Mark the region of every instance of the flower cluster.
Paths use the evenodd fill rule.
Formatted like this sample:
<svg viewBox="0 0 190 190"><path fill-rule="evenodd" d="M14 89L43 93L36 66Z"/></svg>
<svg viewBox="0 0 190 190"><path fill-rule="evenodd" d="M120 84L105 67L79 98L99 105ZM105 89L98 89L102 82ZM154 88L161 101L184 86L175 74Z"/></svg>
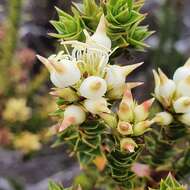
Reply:
<svg viewBox="0 0 190 190"><path fill-rule="evenodd" d="M122 100L119 106L118 115L119 120L117 128L118 132L124 137L121 142L121 148L128 150L129 152L133 152L136 145L134 141L130 138L126 138L126 136L139 136L144 134L154 122L153 120L149 120L148 118L149 114L149 110L154 100L154 98L146 101L139 105L134 101L130 89L126 89Z"/></svg>
<svg viewBox="0 0 190 190"><path fill-rule="evenodd" d="M131 137L139 136L144 134L153 122L147 119L149 114L149 109L153 103L153 99L146 101L139 105L134 101L131 93L131 89L142 84L138 82L130 83L126 83L126 77L134 70L139 67L142 63L124 66L114 65L109 65L109 58L111 53L111 39L106 35L105 18L103 14L95 33L91 37L86 30L84 32L86 36L86 44L78 41L66 41L62 42L66 50L66 53L62 51L55 55L50 56L48 59L38 55L39 60L47 67L50 73L51 82L57 87L52 89L51 95L61 98L64 102L61 106L61 108L64 112L62 120L57 132L62 132L70 126L76 125L80 125L91 118L99 118L99 120L103 120L109 128L115 128L119 136L121 149L130 152L134 152L137 145ZM122 100L118 108L114 108L113 103L116 100ZM69 54L68 46L71 46L72 51Z"/></svg>
<svg viewBox="0 0 190 190"><path fill-rule="evenodd" d="M155 91L154 91L156 99L160 102L163 107L165 111L157 114L155 118L154 117L155 122L156 122L162 125L167 125L171 124L174 120L176 120L188 126L190 125L190 72L190 58L185 64L185 65L181 67L176 70L173 76L173 80L169 79L159 68L158 72L154 71L153 70L155 81Z"/></svg>

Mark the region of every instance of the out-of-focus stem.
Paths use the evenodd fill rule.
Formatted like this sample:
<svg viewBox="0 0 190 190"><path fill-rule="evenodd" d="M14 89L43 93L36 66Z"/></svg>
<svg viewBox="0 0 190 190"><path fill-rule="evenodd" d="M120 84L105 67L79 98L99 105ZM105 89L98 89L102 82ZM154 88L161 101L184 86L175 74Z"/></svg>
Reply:
<svg viewBox="0 0 190 190"><path fill-rule="evenodd" d="M27 96L28 96L30 97L34 92L40 88L47 78L49 74L48 70L46 68L42 68L42 69L38 75L36 75L36 76L31 82L27 91Z"/></svg>
<svg viewBox="0 0 190 190"><path fill-rule="evenodd" d="M10 84L9 78L12 76L9 76L8 70L13 60L15 49L16 49L17 41L18 30L20 22L22 7L22 0L9 0L8 3L8 11L7 20L5 24L6 34L1 47L2 49L2 55L0 58L0 68L1 66L0 73L0 93L2 90L5 94Z"/></svg>

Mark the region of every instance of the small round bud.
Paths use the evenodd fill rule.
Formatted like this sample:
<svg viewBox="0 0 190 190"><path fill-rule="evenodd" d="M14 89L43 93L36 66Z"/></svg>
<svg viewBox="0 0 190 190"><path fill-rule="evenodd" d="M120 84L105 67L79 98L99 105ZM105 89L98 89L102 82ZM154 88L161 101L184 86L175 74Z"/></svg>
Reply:
<svg viewBox="0 0 190 190"><path fill-rule="evenodd" d="M138 146L135 141L131 138L125 138L121 140L120 145L122 150L125 151L129 152L130 153L135 152L135 148L138 147Z"/></svg>
<svg viewBox="0 0 190 190"><path fill-rule="evenodd" d="M166 125L164 126L170 125L173 121L173 117L170 113L166 112L160 112L159 114L158 112L153 120L154 122L160 125Z"/></svg>
<svg viewBox="0 0 190 190"><path fill-rule="evenodd" d="M120 121L118 124L117 129L120 134L124 135L128 135L133 134L133 129L131 124L127 122Z"/></svg>
<svg viewBox="0 0 190 190"><path fill-rule="evenodd" d="M91 76L87 78L82 82L82 83L80 87L79 91L81 95L82 96L89 99L98 99L105 95L107 89L107 85L104 79L101 78L96 76Z"/></svg>

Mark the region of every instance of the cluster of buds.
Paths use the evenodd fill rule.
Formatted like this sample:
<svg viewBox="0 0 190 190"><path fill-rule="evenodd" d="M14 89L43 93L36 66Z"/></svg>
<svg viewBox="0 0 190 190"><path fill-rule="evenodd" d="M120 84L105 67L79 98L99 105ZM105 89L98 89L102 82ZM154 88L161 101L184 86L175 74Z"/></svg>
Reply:
<svg viewBox="0 0 190 190"><path fill-rule="evenodd" d="M62 43L65 48L66 52L60 52L56 55L52 55L47 59L38 55L38 59L46 66L50 73L50 78L55 87L51 93L53 95L63 99L65 103L61 107L65 113L58 131L61 132L72 125L79 125L86 121L90 115L96 117L100 117L108 121L108 117L112 118L112 112L110 107L109 100L120 99L124 93L126 77L135 69L143 63L125 66L111 65L109 63L109 59L111 52L111 39L106 35L105 19L104 15L102 15L96 31L91 37L86 30L85 32L86 38L86 42L84 43L77 41L63 41ZM136 126L134 135L139 135L139 128L147 128L148 123L141 123L140 125ZM138 113L138 122L142 122L147 117L140 118ZM135 87L139 83L132 83L130 87ZM71 46L72 52L69 53L67 46ZM120 120L119 125L126 120ZM140 107L135 110L138 111L143 108ZM122 114L122 108L120 108L120 114ZM113 126L115 120L113 118ZM123 101L125 101L126 95Z"/></svg>
<svg viewBox="0 0 190 190"><path fill-rule="evenodd" d="M149 111L154 101L154 98L151 99L146 101L139 105L136 102L133 98L130 88L126 88L124 95L119 106L118 112L117 113L119 121L118 120L117 131L124 137L121 142L121 148L124 149L128 150L130 152L134 152L134 150L137 145L133 139L128 137L130 136L132 137L139 136L143 135L146 131L148 131L150 127L154 122L153 120L149 120L148 118L149 114Z"/></svg>
<svg viewBox="0 0 190 190"><path fill-rule="evenodd" d="M155 98L160 102L163 107L165 111L157 114L155 118L154 117L154 121L161 125L167 125L171 124L174 120L174 119L188 126L190 126L190 58L185 64L185 65L181 67L176 70L173 76L173 80L169 79L159 68L158 72L154 71L153 70L155 81Z"/></svg>

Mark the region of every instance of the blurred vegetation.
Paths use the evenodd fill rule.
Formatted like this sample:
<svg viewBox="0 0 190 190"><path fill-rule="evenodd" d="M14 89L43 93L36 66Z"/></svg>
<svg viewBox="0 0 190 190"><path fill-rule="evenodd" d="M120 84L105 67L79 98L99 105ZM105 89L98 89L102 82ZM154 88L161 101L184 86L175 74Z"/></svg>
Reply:
<svg viewBox="0 0 190 190"><path fill-rule="evenodd" d="M36 73L32 76L32 70L33 66L36 61L36 51L25 46L20 39L20 32L23 10L23 0L12 0L7 2L7 12L5 21L1 23L1 32L2 36L0 46L0 67L1 65L0 74L0 114L1 118L0 123L0 145L21 150L24 154L33 151L40 150L42 142L47 140L48 136L48 128L52 123L48 115L54 108L54 104L52 100L50 100L47 92L45 83L49 73L45 69L41 69L40 72Z"/></svg>

